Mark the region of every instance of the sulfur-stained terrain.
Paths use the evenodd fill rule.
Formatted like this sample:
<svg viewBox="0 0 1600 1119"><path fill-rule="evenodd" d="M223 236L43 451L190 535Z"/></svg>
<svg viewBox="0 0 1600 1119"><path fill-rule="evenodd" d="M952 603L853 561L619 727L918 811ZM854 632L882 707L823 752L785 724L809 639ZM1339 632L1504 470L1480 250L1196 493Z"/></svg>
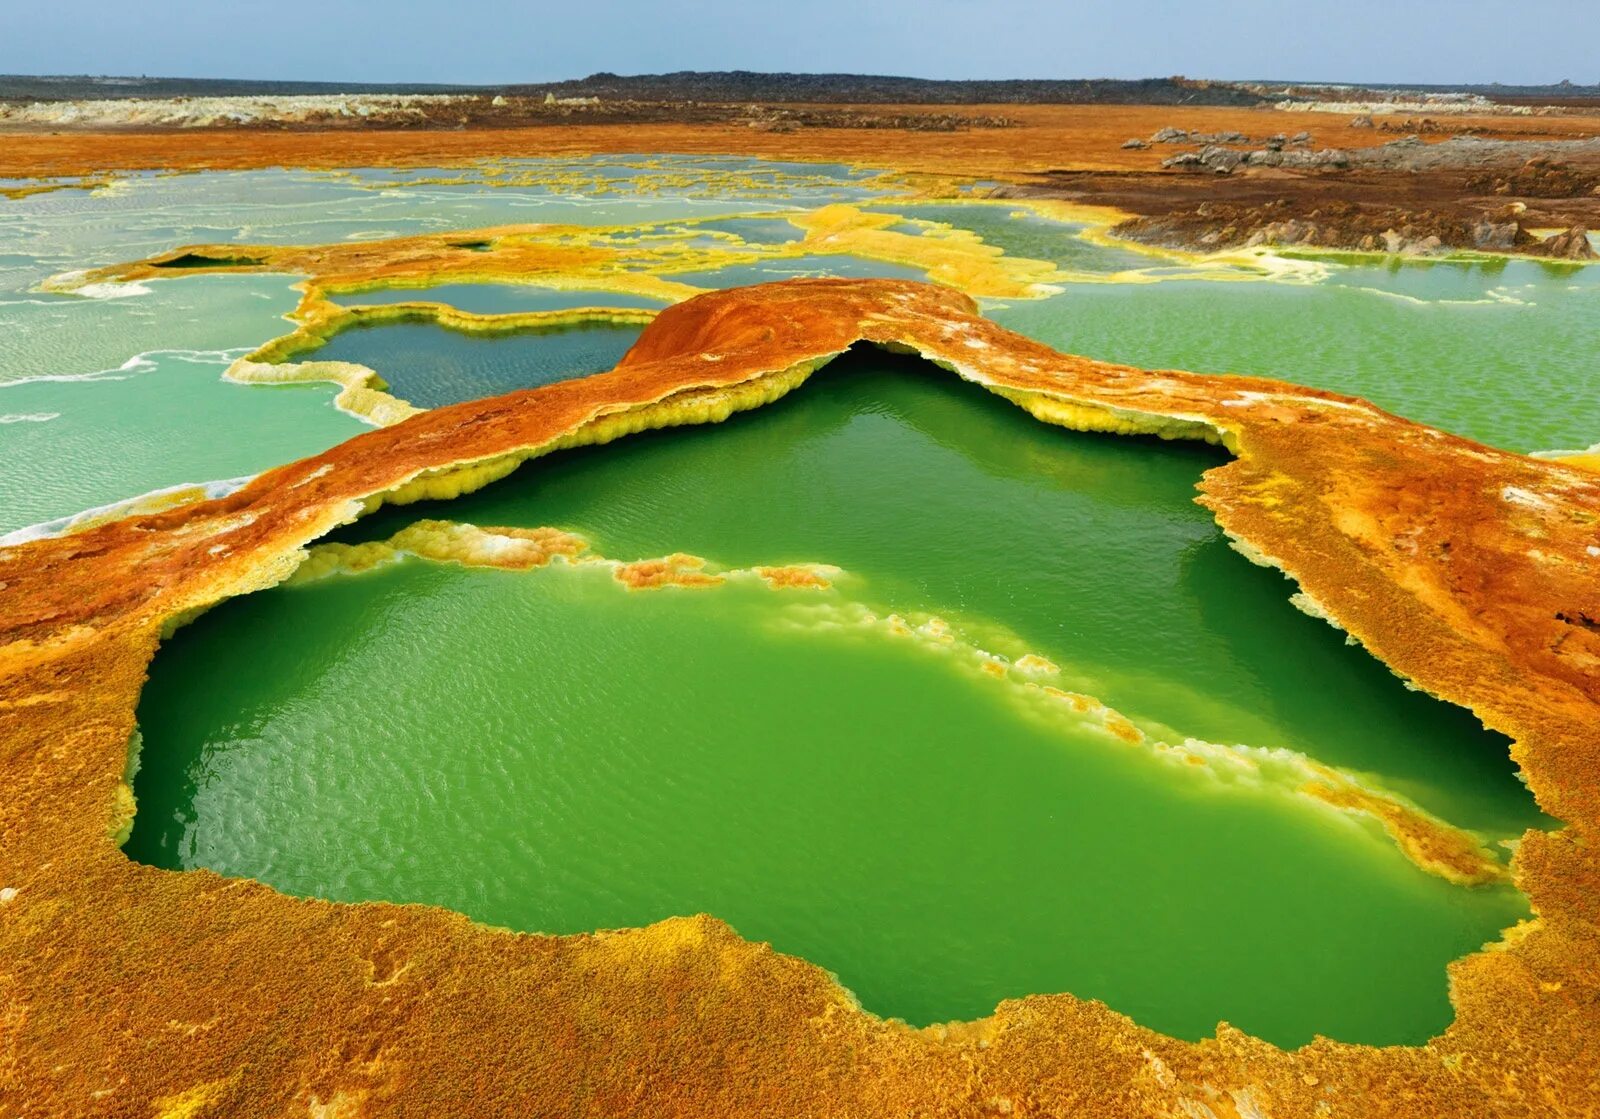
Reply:
<svg viewBox="0 0 1600 1119"><path fill-rule="evenodd" d="M657 88L648 102L620 99L602 82L595 96L542 99L425 95L362 113L334 98L130 100L0 105L0 181L0 196L21 197L66 186L97 187L139 170L462 166L516 156L639 151L742 155L891 167L919 175L984 181L998 195L1049 198L1122 210L1120 237L1208 252L1249 243L1429 255L1456 249L1591 260L1590 230L1600 227L1600 122L1592 99L1534 105L1486 100L1266 98L1263 89L1178 81L1176 87L1141 103L1053 104L1030 92L1002 103L839 104L799 105L770 91L685 101Z"/></svg>
<svg viewBox="0 0 1600 1119"><path fill-rule="evenodd" d="M0 702L5 710L0 811L0 1102L14 1115L527 1115L559 1101L568 1115L875 1114L1214 1116L1534 1116L1591 1114L1600 1093L1600 895L1597 706L1600 702L1600 477L1569 464L1503 452L1396 417L1358 399L1262 379L1134 369L1062 354L984 320L960 291L898 280L800 280L697 296L662 310L613 372L418 413L257 477L235 492L0 550ZM1072 429L1219 442L1236 457L1203 476L1200 499L1248 559L1280 568L1298 584L1297 605L1336 624L1401 676L1512 737L1514 757L1539 804L1563 829L1523 835L1511 868L1536 917L1451 969L1455 1024L1424 1047L1379 1049L1323 1040L1289 1053L1228 1028L1195 1045L1159 1035L1098 1004L1058 993L1006 1002L985 1020L917 1030L867 1014L821 968L743 940L711 917L676 919L638 930L563 937L511 934L426 906L332 903L284 896L253 882L142 867L117 849L131 821L127 749L146 668L164 634L217 602L291 578L320 536L379 505L453 496L492 482L541 454L661 426L714 422L803 388L811 372L859 342L919 355L1053 423ZM579 548L567 538L531 535L517 545L540 556ZM471 251L418 242L427 271Z"/></svg>

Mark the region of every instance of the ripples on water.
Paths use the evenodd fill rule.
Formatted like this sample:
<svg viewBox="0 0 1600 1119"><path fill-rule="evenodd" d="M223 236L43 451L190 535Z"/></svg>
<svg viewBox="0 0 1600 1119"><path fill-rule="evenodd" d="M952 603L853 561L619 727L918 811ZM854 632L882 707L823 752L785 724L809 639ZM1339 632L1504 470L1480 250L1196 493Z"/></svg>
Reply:
<svg viewBox="0 0 1600 1119"><path fill-rule="evenodd" d="M992 313L998 322L1061 349L1141 366L1261 375L1362 396L1398 414L1500 447L1523 451L1587 447L1600 437L1600 307L1600 269L1506 260L1489 267L1476 264L1339 264L1318 284L1224 283L1178 280L1143 286L1077 285L1062 295L1038 303L1015 303Z"/></svg>
<svg viewBox="0 0 1600 1119"><path fill-rule="evenodd" d="M504 335L482 335L461 332L430 323L393 323L347 329L314 351L296 356L295 360L330 360L354 362L378 370L394 395L426 409L503 393L612 369L642 332L642 328L605 322L525 331Z"/></svg>
<svg viewBox="0 0 1600 1119"><path fill-rule="evenodd" d="M419 564L249 597L204 617L161 654L140 712L146 743L132 853L143 860L261 877L293 893L435 902L511 927L568 933L705 910L837 972L870 1009L920 1023L986 1014L1001 997L1058 989L1101 998L1150 1026L1196 1038L1221 1017L1286 1044L1320 1033L1369 1042L1419 1041L1448 1022L1443 967L1523 912L1510 890L1462 890L1415 870L1374 830L1288 797L1249 793L1170 769L1100 733L1028 719L985 679L942 654L859 633L809 629L805 607L844 596L908 612L931 609L978 636L998 626L1066 667L1061 686L1089 690L1136 718L1223 740L1287 746L1370 771L1455 820L1500 832L1540 819L1510 772L1504 741L1400 683L1286 602L1287 584L1228 553L1205 512L1188 501L1198 472L1221 460L1210 448L1068 435L920 363L853 358L786 401L713 427L662 433L533 463L509 480L453 503L393 510L354 525L346 539L381 537L420 516L581 530L609 555L629 559L685 549L729 565L822 560L849 571L831 597L733 587L701 592L624 592L597 568L507 574Z"/></svg>

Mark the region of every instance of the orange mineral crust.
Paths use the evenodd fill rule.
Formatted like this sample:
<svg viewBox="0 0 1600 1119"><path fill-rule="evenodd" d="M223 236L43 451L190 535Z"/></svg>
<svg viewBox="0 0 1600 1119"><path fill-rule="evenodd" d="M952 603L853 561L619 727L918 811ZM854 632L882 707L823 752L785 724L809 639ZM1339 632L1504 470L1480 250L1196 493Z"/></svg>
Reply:
<svg viewBox="0 0 1600 1119"><path fill-rule="evenodd" d="M1467 1119L1596 1115L1600 1095L1600 478L1558 463L1499 452L1396 417L1359 400L1262 379L1144 371L1060 354L979 318L968 298L949 289L898 281L802 280L700 296L664 310L614 372L422 413L263 475L232 495L0 550L0 1116L802 1116L999 1115ZM742 940L711 916L676 919L641 929L559 937L505 933L426 906L339 904L283 896L257 883L132 864L117 847L132 817L125 773L138 693L161 633L207 606L288 578L311 541L378 502L445 496L494 480L536 454L657 426L714 421L797 389L814 368L859 341L917 353L1052 422L1079 429L1219 440L1238 456L1203 476L1201 498L1248 557L1281 568L1300 585L1297 604L1334 622L1413 684L1461 705L1515 740L1514 755L1541 806L1566 826L1523 836L1512 867L1537 916L1450 969L1456 1022L1425 1047L1376 1049L1321 1040L1289 1053L1221 1025L1215 1038L1192 1044L1153 1033L1100 1004L1056 993L1003 1002L989 1019L917 1030L867 1014L821 968Z"/></svg>
<svg viewBox="0 0 1600 1119"><path fill-rule="evenodd" d="M456 166L478 159L609 153L737 154L765 159L839 161L937 174L1013 177L1056 170L1155 171L1169 149L1124 149L1122 144L1169 126L1205 133L1236 131L1259 137L1310 130L1320 146L1369 147L1421 129L1406 117L1378 117L1374 122L1391 128L1350 129L1350 113L1287 111L1278 109L1145 105L859 105L865 111L913 114L955 112L1002 116L1015 122L1012 127L973 129L957 133L889 128L806 127L793 131L763 131L742 122L661 121L623 125L581 122L525 127L450 129L260 129L226 128L139 130L8 129L0 133L0 179L82 175L103 178L107 172L143 170L232 170L270 167L321 168L400 166ZM1590 111L1555 115L1450 116L1453 128L1505 139L1564 139L1597 134L1600 118ZM1426 132L1423 139L1431 143L1450 134Z"/></svg>

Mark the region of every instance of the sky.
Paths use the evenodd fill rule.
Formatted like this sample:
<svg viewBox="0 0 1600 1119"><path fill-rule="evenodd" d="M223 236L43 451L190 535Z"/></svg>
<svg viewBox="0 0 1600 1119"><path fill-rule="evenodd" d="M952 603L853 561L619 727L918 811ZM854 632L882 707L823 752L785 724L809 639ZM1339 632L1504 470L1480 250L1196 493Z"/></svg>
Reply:
<svg viewBox="0 0 1600 1119"><path fill-rule="evenodd" d="M622 74L732 69L893 74L937 78L1212 77L1368 82L1543 84L1568 79L1581 84L1600 83L1594 0L1408 0L807 0L430 0L0 0L0 73L132 75L369 82L535 83L609 71Z"/></svg>

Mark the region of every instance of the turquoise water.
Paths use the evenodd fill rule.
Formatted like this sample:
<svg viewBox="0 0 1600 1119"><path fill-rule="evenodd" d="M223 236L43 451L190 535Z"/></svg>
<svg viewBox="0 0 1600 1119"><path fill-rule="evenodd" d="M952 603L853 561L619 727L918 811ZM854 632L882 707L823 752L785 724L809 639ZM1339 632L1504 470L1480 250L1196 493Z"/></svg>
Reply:
<svg viewBox="0 0 1600 1119"><path fill-rule="evenodd" d="M295 356L294 360L329 360L353 362L378 370L395 395L424 409L504 393L612 369L642 332L641 327L608 323L546 328L493 335L463 333L429 322L359 325L340 332L319 348Z"/></svg>
<svg viewBox="0 0 1600 1119"><path fill-rule="evenodd" d="M789 242L800 239L804 232L792 223L782 218L731 218L698 222L694 228L731 233L748 243L776 244Z"/></svg>
<svg viewBox="0 0 1600 1119"><path fill-rule="evenodd" d="M620 193L591 197L570 193L562 181L496 189L490 176L465 186L404 185L407 179L463 175L461 169L417 169L412 173L358 168L348 176L284 170L203 173L174 176L152 173L127 176L110 189L91 192L68 190L0 202L0 252L23 252L47 262L47 272L86 267L146 256L192 242L320 243L529 222L619 225L670 220L730 216L791 206L813 206L835 201L862 201L884 193L861 182L865 174L845 168L666 156L658 174L689 176L684 185L665 185L641 197ZM559 176L575 169L619 180L640 174L623 166L630 156L505 161L508 171ZM759 171L758 190L712 192L693 184L700 168ZM788 192L784 199L769 198L777 188Z"/></svg>
<svg viewBox="0 0 1600 1119"><path fill-rule="evenodd" d="M2 396L7 384L30 378L89 374L116 369L140 353L161 350L208 351L251 348L289 330L285 317L299 300L286 276L180 276L117 289L128 294L117 299L30 292L0 293L0 411L12 410Z"/></svg>
<svg viewBox="0 0 1600 1119"><path fill-rule="evenodd" d="M234 353L200 354L179 351L146 354L134 366L82 380L33 381L0 387L0 534L170 486L238 477L318 452L367 428L330 406L337 389L330 385L246 386L223 381L222 374Z"/></svg>
<svg viewBox="0 0 1600 1119"><path fill-rule="evenodd" d="M1589 446L1600 434L1600 269L1577 270L1527 261L1508 261L1494 267L1371 263L1336 267L1327 281L1313 284L1169 281L1148 285L1072 285L1064 294L1034 303L1017 302L990 312L997 322L1067 351L1147 367L1261 375L1362 396L1401 415L1505 448L1526 451Z"/></svg>

